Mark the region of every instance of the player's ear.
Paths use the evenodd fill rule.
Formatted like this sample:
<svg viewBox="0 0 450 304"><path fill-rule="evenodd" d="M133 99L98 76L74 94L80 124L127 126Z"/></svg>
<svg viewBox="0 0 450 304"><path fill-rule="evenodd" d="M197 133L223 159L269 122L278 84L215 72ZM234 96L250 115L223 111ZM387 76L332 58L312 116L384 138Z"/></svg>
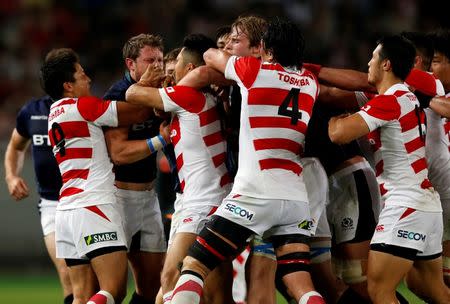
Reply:
<svg viewBox="0 0 450 304"><path fill-rule="evenodd" d="M392 66L391 61L388 59L384 59L382 63L383 70L386 71L391 70Z"/></svg>
<svg viewBox="0 0 450 304"><path fill-rule="evenodd" d="M128 70L131 70L133 67L135 61L134 60L130 58L126 58L125 60L125 64Z"/></svg>
<svg viewBox="0 0 450 304"><path fill-rule="evenodd" d="M64 82L63 84L63 88L65 92L72 92L73 88L73 83L71 82Z"/></svg>
<svg viewBox="0 0 450 304"><path fill-rule="evenodd" d="M195 69L197 67L192 63L188 63L186 66L186 70L189 71L191 71Z"/></svg>

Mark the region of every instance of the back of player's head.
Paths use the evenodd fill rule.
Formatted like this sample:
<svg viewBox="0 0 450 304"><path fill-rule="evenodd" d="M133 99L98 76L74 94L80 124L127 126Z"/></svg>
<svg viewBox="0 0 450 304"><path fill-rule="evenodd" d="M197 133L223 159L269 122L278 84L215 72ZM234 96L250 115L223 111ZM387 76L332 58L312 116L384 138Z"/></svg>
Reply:
<svg viewBox="0 0 450 304"><path fill-rule="evenodd" d="M215 48L216 46L215 42L210 38L202 34L190 34L184 38L183 43L183 60L185 64L191 63L197 66L204 65L205 63L203 59L203 54L210 48Z"/></svg>
<svg viewBox="0 0 450 304"><path fill-rule="evenodd" d="M124 44L122 52L123 57L124 61L127 58L134 60L140 55L140 50L146 46L159 49L162 53L164 51L163 44L163 39L159 35L145 34L144 33L132 37Z"/></svg>
<svg viewBox="0 0 450 304"><path fill-rule="evenodd" d="M414 46L416 50L416 55L422 56L423 67L424 65L425 70L429 70L433 56L434 52L433 47L433 43L431 38L428 34L420 32L402 32L400 35L410 41Z"/></svg>
<svg viewBox="0 0 450 304"><path fill-rule="evenodd" d="M269 22L267 29L263 36L264 49L273 53L274 60L283 66L294 66L298 68L301 68L303 61L305 42L302 34L298 27L293 22L277 18Z"/></svg>
<svg viewBox="0 0 450 304"><path fill-rule="evenodd" d="M45 92L53 99L57 100L63 97L64 89L63 84L66 82L74 82L75 80L74 75L76 71L75 63L79 63L79 58L75 51L69 48L52 49L46 56L40 71L41 73L41 83Z"/></svg>
<svg viewBox="0 0 450 304"><path fill-rule="evenodd" d="M433 41L434 52L437 52L442 54L443 55L450 61L450 30L446 29L440 29L434 33L432 37Z"/></svg>
<svg viewBox="0 0 450 304"><path fill-rule="evenodd" d="M232 29L236 29L245 33L249 40L249 47L256 47L260 44L262 37L263 33L267 30L267 21L261 17L253 16L240 16L231 26Z"/></svg>
<svg viewBox="0 0 450 304"><path fill-rule="evenodd" d="M393 74L398 77L402 80L405 80L407 76L410 72L413 67L416 52L414 47L411 42L399 35L392 35L383 37L377 41L377 44L381 45L380 55L380 60L388 59L391 64Z"/></svg>

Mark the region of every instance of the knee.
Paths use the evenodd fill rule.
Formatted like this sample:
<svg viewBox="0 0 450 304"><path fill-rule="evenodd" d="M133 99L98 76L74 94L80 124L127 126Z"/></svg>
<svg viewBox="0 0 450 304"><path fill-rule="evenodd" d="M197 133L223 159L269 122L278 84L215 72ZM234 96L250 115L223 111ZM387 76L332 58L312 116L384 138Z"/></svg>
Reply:
<svg viewBox="0 0 450 304"><path fill-rule="evenodd" d="M181 265L182 264L180 261L179 265L169 264L164 265L163 272L162 270L160 280L161 286L165 287L170 288L170 286L174 287L180 275Z"/></svg>

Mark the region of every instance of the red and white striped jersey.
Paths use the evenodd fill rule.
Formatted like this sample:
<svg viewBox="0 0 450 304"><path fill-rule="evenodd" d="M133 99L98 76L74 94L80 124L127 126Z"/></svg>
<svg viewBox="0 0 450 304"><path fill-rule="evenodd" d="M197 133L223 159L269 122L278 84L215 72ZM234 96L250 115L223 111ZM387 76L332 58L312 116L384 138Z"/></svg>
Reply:
<svg viewBox="0 0 450 304"><path fill-rule="evenodd" d="M114 202L114 177L103 133L102 126L116 127L118 123L116 101L107 101L94 97L81 97L79 98L64 98L54 103L51 107L48 121L48 132L51 143L62 177L63 185L60 191L60 197L57 209L60 210L77 208Z"/></svg>
<svg viewBox="0 0 450 304"><path fill-rule="evenodd" d="M265 63L253 57L240 57L232 56L228 61L225 72L225 77L235 81L240 86L242 99L239 140L239 155L238 170L233 186L232 193L267 199L279 199L301 201L308 201L302 174L302 168L300 158L303 152L304 141L313 106L319 91L318 81L311 72L305 69L300 71L284 67L279 64Z"/></svg>
<svg viewBox="0 0 450 304"><path fill-rule="evenodd" d="M444 131L450 143L450 119L446 118L445 121L444 127ZM450 93L448 93L444 96L447 98L450 98ZM449 153L450 151L450 145L449 143L448 147Z"/></svg>
<svg viewBox="0 0 450 304"><path fill-rule="evenodd" d="M189 87L181 86L176 86L158 89L163 102L165 111L174 113L171 125L171 139L175 151L178 174L183 194L183 204L196 205L220 205L223 199L229 192L231 180L226 167L226 142L222 130L215 99L210 93L203 93Z"/></svg>
<svg viewBox="0 0 450 304"><path fill-rule="evenodd" d="M428 179L427 162L425 158L425 114L419 110L419 104L415 95L403 84L395 84L386 91L384 95L379 95L371 100L358 112L365 121L371 133L369 139L374 149L375 167L376 174L380 187L380 191L384 198L386 204L405 206L424 211L437 211L441 210L439 198Z"/></svg>

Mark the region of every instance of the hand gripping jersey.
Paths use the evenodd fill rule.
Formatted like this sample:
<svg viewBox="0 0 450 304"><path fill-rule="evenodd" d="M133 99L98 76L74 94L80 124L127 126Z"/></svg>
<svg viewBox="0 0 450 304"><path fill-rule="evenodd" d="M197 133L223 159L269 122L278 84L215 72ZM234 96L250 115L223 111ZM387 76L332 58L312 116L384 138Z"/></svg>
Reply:
<svg viewBox="0 0 450 304"><path fill-rule="evenodd" d="M58 200L59 195L59 191L62 185L61 178L56 160L53 155L47 131L48 123L48 116L51 104L53 102L49 96L29 101L19 112L16 119L16 129L19 134L25 138L31 139L33 165L39 194L42 198L53 201Z"/></svg>
<svg viewBox="0 0 450 304"><path fill-rule="evenodd" d="M226 144L216 106L216 99L209 93L204 94L192 88L181 86L176 86L158 89L164 104L164 111L174 113L171 125L171 138L175 151L178 174L183 195L183 204L196 205L219 205L228 193L230 181L226 166Z"/></svg>
<svg viewBox="0 0 450 304"><path fill-rule="evenodd" d="M118 123L116 101L107 101L94 97L81 97L79 98L65 98L56 102L51 106L48 123L48 133L61 174L63 183L60 193L60 200L57 209L63 210L110 203L114 202L114 175L112 171L112 164L109 158L103 133L102 126L116 127Z"/></svg>
<svg viewBox="0 0 450 304"><path fill-rule="evenodd" d="M376 174L380 187L380 192L384 196L386 204L405 206L424 211L440 211L441 209L438 197L428 179L427 162L425 158L425 115L419 109L419 104L415 95L403 84L395 84L386 91L384 95L379 95L371 100L358 112L367 124L371 132L369 138L374 149L375 167Z"/></svg>
<svg viewBox="0 0 450 304"><path fill-rule="evenodd" d="M299 71L283 67L278 64L264 63L254 57L246 57L240 58L232 55L228 61L225 72L225 77L236 81L241 88L242 102L241 109L239 141L239 167L234 183L232 193L258 198L291 200L308 202L307 195L302 175L302 167L300 162L306 133L313 106L318 94L318 82L312 73L305 69Z"/></svg>

